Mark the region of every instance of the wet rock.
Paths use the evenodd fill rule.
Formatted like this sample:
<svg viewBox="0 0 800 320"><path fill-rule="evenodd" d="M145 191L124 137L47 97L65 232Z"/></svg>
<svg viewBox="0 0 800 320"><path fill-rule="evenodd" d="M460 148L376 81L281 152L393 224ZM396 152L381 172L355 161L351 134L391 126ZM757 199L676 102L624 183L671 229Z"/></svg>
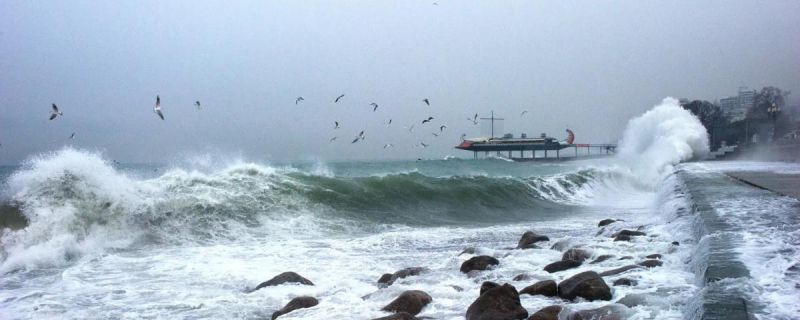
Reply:
<svg viewBox="0 0 800 320"><path fill-rule="evenodd" d="M541 295L551 297L558 295L557 286L556 282L552 280L544 280L546 281L541 281L527 287L520 291L520 294Z"/></svg>
<svg viewBox="0 0 800 320"><path fill-rule="evenodd" d="M629 265L610 270L605 271L598 274L602 277L620 274L630 270L635 269L641 268L640 266L636 265Z"/></svg>
<svg viewBox="0 0 800 320"><path fill-rule="evenodd" d="M499 287L500 285L494 282L487 281L483 283L480 288L479 295L481 295L487 291L496 287Z"/></svg>
<svg viewBox="0 0 800 320"><path fill-rule="evenodd" d="M573 300L577 297L581 297L589 301L602 300L608 301L612 299L612 295L610 289L600 275L593 271L587 271L573 276L561 282L558 286L558 296L569 300Z"/></svg>
<svg viewBox="0 0 800 320"><path fill-rule="evenodd" d="M662 255L660 254L652 254L645 257L648 259L661 259L662 257Z"/></svg>
<svg viewBox="0 0 800 320"><path fill-rule="evenodd" d="M617 260L631 260L635 258L632 256L625 256L623 257L622 257L619 259Z"/></svg>
<svg viewBox="0 0 800 320"><path fill-rule="evenodd" d="M628 235L626 235L618 234L614 239L613 241L615 242L618 241L628 241L628 243L631 239L632 238Z"/></svg>
<svg viewBox="0 0 800 320"><path fill-rule="evenodd" d="M591 255L588 251L582 249L576 248L572 248L568 250L562 255L562 260L572 260L582 262L588 259Z"/></svg>
<svg viewBox="0 0 800 320"><path fill-rule="evenodd" d="M613 219L603 219L605 220L601 220L598 224L598 227L603 227L613 223L617 221Z"/></svg>
<svg viewBox="0 0 800 320"><path fill-rule="evenodd" d="M455 291L459 292L463 292L465 290L462 287L454 285L451 285L451 286Z"/></svg>
<svg viewBox="0 0 800 320"><path fill-rule="evenodd" d="M466 320L515 319L524 319L528 317L526 309L521 306L519 294L515 288L507 283L503 285L489 290L477 298L468 308L466 314Z"/></svg>
<svg viewBox="0 0 800 320"><path fill-rule="evenodd" d="M511 280L516 281L521 281L530 280L531 278L532 277L527 274L520 274L516 276Z"/></svg>
<svg viewBox="0 0 800 320"><path fill-rule="evenodd" d="M558 320L558 314L562 311L562 307L557 305L553 305L541 309L536 312L530 316L527 320Z"/></svg>
<svg viewBox="0 0 800 320"><path fill-rule="evenodd" d="M670 243L675 246L679 246L681 244L677 241L673 241L675 242Z"/></svg>
<svg viewBox="0 0 800 320"><path fill-rule="evenodd" d="M432 301L432 298L425 292L418 290L408 290L410 291L405 291L397 298L382 309L383 311L394 312L405 312L415 316L428 304Z"/></svg>
<svg viewBox="0 0 800 320"><path fill-rule="evenodd" d="M614 255L600 255L602 256L598 256L594 261L590 262L590 264L595 264L600 263L607 260L614 257L612 256Z"/></svg>
<svg viewBox="0 0 800 320"><path fill-rule="evenodd" d="M640 231L636 231L630 230L624 229L626 230L622 230L617 234L619 235L638 236L644 236L647 234L645 233Z"/></svg>
<svg viewBox="0 0 800 320"><path fill-rule="evenodd" d="M564 260L555 262L549 264L544 267L544 271L546 271L549 273L553 273L562 271L578 267L582 264L580 261L570 260Z"/></svg>
<svg viewBox="0 0 800 320"><path fill-rule="evenodd" d="M393 275L394 274L388 274L388 273L382 275L377 282L380 284L384 284L388 283L391 279Z"/></svg>
<svg viewBox="0 0 800 320"><path fill-rule="evenodd" d="M550 249L558 251L564 251L573 246L573 242L575 242L571 239L565 239L557 241L555 244L552 245Z"/></svg>
<svg viewBox="0 0 800 320"><path fill-rule="evenodd" d="M379 318L371 319L373 320L419 320L420 318L415 317L415 316L405 312L400 312L389 316Z"/></svg>
<svg viewBox="0 0 800 320"><path fill-rule="evenodd" d="M469 247L465 249L459 254L459 256L465 254L473 254L473 256L476 252L476 249L473 247Z"/></svg>
<svg viewBox="0 0 800 320"><path fill-rule="evenodd" d="M531 231L526 231L522 236L518 243L517 249L523 249L537 242L545 241L549 241L549 238L547 236L541 235L536 234Z"/></svg>
<svg viewBox="0 0 800 320"><path fill-rule="evenodd" d="M305 308L309 308L318 305L319 303L317 299L313 297L305 296L297 297L293 299L285 306L281 309L277 311L272 315L271 319L273 320L282 315L286 314L295 310Z"/></svg>
<svg viewBox="0 0 800 320"><path fill-rule="evenodd" d="M280 285L286 283L296 283L304 285L314 285L312 282L305 278L294 272L285 272L278 275L267 281L263 282L256 287L253 291L258 290L265 287L271 286L275 286Z"/></svg>
<svg viewBox="0 0 800 320"><path fill-rule="evenodd" d="M646 260L639 263L637 264L639 265L648 268L658 267L663 265L663 262L659 260Z"/></svg>
<svg viewBox="0 0 800 320"><path fill-rule="evenodd" d="M480 270L478 271L487 270L491 266L498 265L499 261L495 258L490 256L477 256L471 258L463 263L461 264L460 271L463 273L467 273L474 270Z"/></svg>
<svg viewBox="0 0 800 320"><path fill-rule="evenodd" d="M393 274L390 279L386 283L386 287L391 285L398 280L404 278L411 276L415 276L420 274L427 269L421 267L410 267L398 271Z"/></svg>
<svg viewBox="0 0 800 320"><path fill-rule="evenodd" d="M621 278L619 279L618 279L613 282L613 286L635 286L639 283L637 281L632 279L626 278Z"/></svg>
<svg viewBox="0 0 800 320"><path fill-rule="evenodd" d="M586 310L582 310L571 313L567 318L569 320L622 320L628 318L626 307L618 304L612 304L599 308Z"/></svg>

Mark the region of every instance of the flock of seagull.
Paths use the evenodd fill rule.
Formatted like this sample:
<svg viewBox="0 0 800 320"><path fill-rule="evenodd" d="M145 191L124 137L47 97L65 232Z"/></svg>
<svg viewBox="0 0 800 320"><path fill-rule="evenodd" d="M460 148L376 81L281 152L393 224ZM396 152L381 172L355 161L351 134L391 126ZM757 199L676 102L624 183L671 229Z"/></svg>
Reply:
<svg viewBox="0 0 800 320"><path fill-rule="evenodd" d="M157 95L155 105L153 109L154 113L163 121L165 118L162 111L160 95ZM53 102L52 107L52 111L49 120L53 120L60 116L63 116L63 112L60 111L57 105ZM365 139L365 133L363 130L350 142L353 144ZM434 132L430 133L435 137L437 137L448 127L442 124L439 128L439 133ZM471 118L466 118L474 125L478 125L478 115L477 113ZM433 122L434 118L429 116L421 121L422 125ZM430 145L423 142L412 147L414 148L419 147L426 148ZM334 103L338 103L341 99L345 97L344 93L335 98ZM369 105L373 107L373 112L377 111L379 105L374 102ZM193 104L200 110L202 110L201 101L197 101ZM415 126L414 124L409 127L404 126L405 129L412 133ZM305 100L301 95L295 101L296 105ZM421 100L428 106L430 106L430 101L427 97ZM334 125L333 129L339 129L340 127L338 121L334 121ZM392 119L389 119L388 123L383 124L388 128L392 125ZM384 149L395 146L390 143L383 146ZM338 136L335 136L329 140L329 143L338 139ZM467 135L462 133L460 139L463 141ZM74 132L70 135L69 139L72 139L76 136ZM519 115L522 116L529 112L526 110ZM113 163L118 163L115 159Z"/></svg>

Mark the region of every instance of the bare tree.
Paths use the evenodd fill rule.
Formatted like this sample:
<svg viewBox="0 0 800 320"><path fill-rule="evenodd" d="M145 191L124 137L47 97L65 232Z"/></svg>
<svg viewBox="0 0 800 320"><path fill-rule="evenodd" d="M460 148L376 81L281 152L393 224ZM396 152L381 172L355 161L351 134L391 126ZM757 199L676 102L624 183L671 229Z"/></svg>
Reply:
<svg viewBox="0 0 800 320"><path fill-rule="evenodd" d="M716 145L716 138L715 140L717 130L726 126L729 121L728 117L720 107L708 101L695 100L690 102L684 103L681 106L695 115L706 128L710 138L712 145Z"/></svg>

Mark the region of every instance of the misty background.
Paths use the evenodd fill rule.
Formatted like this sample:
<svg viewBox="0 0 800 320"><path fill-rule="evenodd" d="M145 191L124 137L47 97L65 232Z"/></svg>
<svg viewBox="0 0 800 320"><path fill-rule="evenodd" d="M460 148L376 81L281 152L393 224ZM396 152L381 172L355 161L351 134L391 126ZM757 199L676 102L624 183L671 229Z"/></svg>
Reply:
<svg viewBox="0 0 800 320"><path fill-rule="evenodd" d="M534 136L544 132L562 141L567 126L576 133L576 143L616 143L629 119L653 107L666 97L712 100L736 94L740 85L756 89L770 85L793 91L788 104L797 104L800 93L800 2L690 1L541 2L431 1L284 1L278 2L162 1L2 1L0 11L0 164L17 164L30 156L68 146L100 151L119 162L165 163L176 157L207 154L230 155L256 161L441 158L447 155L471 157L472 153L453 149L463 132L469 137L481 136L481 127L466 120L476 114L487 117L492 110L505 118L504 132ZM156 96L161 95L164 122L152 111ZM51 103L56 103L65 115L49 122ZM350 141L363 129L367 139L351 145ZM431 124L420 124L428 116L435 117ZM423 141L429 148L411 148ZM193 104L197 99L203 104L200 111ZM402 128L414 124L413 134ZM306 99L295 106L297 96ZM374 113L371 102L380 104ZM392 118L392 127L382 126ZM382 149L389 142L396 147ZM334 121L342 127L334 131Z"/></svg>

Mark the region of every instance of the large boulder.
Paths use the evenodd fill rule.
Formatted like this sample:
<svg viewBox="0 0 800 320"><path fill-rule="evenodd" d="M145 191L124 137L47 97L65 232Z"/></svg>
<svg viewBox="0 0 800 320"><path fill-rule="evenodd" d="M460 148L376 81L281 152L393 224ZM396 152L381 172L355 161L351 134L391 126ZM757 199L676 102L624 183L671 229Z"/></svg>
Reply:
<svg viewBox="0 0 800 320"><path fill-rule="evenodd" d="M371 319L374 320L419 320L419 318L415 317L415 316L405 312L400 312L389 316L379 318Z"/></svg>
<svg viewBox="0 0 800 320"><path fill-rule="evenodd" d="M630 270L635 269L641 268L640 266L636 265L628 265L626 266L621 267L614 269L608 270L600 273L599 275L602 277L620 274Z"/></svg>
<svg viewBox="0 0 800 320"><path fill-rule="evenodd" d="M553 273L562 271L578 267L582 264L580 261L570 260L564 260L555 262L545 265L544 270L549 273Z"/></svg>
<svg viewBox="0 0 800 320"><path fill-rule="evenodd" d="M267 281L263 282L257 286L254 290L258 290L265 287L271 286L275 286L280 285L286 283L296 283L304 285L314 285L312 282L305 278L294 272L285 272L278 275Z"/></svg>
<svg viewBox="0 0 800 320"><path fill-rule="evenodd" d="M562 255L562 260L573 260L577 261L582 262L588 259L591 255L588 251L578 248L572 248L568 250Z"/></svg>
<svg viewBox="0 0 800 320"><path fill-rule="evenodd" d="M481 271L486 270L491 266L498 265L499 261L495 258L490 256L477 256L471 258L463 263L460 268L461 273L469 273L470 271L477 270Z"/></svg>
<svg viewBox="0 0 800 320"><path fill-rule="evenodd" d="M594 309L576 311L570 314L567 318L567 320L622 320L628 318L628 311L626 307L618 304L611 304L606 306Z"/></svg>
<svg viewBox="0 0 800 320"><path fill-rule="evenodd" d="M487 291L496 287L499 287L500 285L494 282L488 281L487 281L483 283L480 288L479 295L481 295Z"/></svg>
<svg viewBox="0 0 800 320"><path fill-rule="evenodd" d="M631 236L629 235L624 235L620 234L616 236L613 241L625 241L629 242L631 240Z"/></svg>
<svg viewBox="0 0 800 320"><path fill-rule="evenodd" d="M477 320L524 319L528 317L527 310L521 306L519 294L515 288L507 283L503 285L489 290L477 298L468 308L466 314L466 320Z"/></svg>
<svg viewBox="0 0 800 320"><path fill-rule="evenodd" d="M553 305L541 309L536 312L530 316L527 320L558 320L558 314L562 311L562 307L557 305Z"/></svg>
<svg viewBox="0 0 800 320"><path fill-rule="evenodd" d="M610 301L612 298L611 290L599 274L593 271L587 271L573 276L561 282L558 286L558 295L564 299L573 300L578 297L581 297L589 301L602 300Z"/></svg>
<svg viewBox="0 0 800 320"><path fill-rule="evenodd" d="M557 290L557 285L555 281L551 280L544 280L546 281L541 281L527 287L520 291L520 294L539 295L548 296L550 297L558 295Z"/></svg>
<svg viewBox="0 0 800 320"><path fill-rule="evenodd" d="M645 257L648 259L662 259L662 255L660 254L652 254Z"/></svg>
<svg viewBox="0 0 800 320"><path fill-rule="evenodd" d="M609 259L615 256L611 255L600 255L602 256L598 256L594 261L590 262L590 264L595 264L600 263Z"/></svg>
<svg viewBox="0 0 800 320"><path fill-rule="evenodd" d="M519 281L530 280L532 277L530 275L526 274L523 273L516 276L511 280L515 281Z"/></svg>
<svg viewBox="0 0 800 320"><path fill-rule="evenodd" d="M603 219L605 220L601 220L598 224L598 227L603 227L613 223L617 221L613 219Z"/></svg>
<svg viewBox="0 0 800 320"><path fill-rule="evenodd" d="M531 231L526 231L522 236L518 243L517 249L523 249L527 248L537 242L544 241L549 241L549 238L547 236L535 234L535 233Z"/></svg>
<svg viewBox="0 0 800 320"><path fill-rule="evenodd" d="M285 306L281 309L273 313L271 319L273 320L280 316L298 309L309 308L318 305L319 303L317 299L313 297L305 296L297 297L293 299Z"/></svg>
<svg viewBox="0 0 800 320"><path fill-rule="evenodd" d="M639 265L648 268L658 267L663 265L663 262L659 260L646 260L639 263L637 264Z"/></svg>
<svg viewBox="0 0 800 320"><path fill-rule="evenodd" d="M382 287L390 286L396 281L400 279L405 278L409 276L415 276L420 274L427 269L420 267L410 267L398 271L393 274L384 274L378 281L379 285L380 283Z"/></svg>
<svg viewBox="0 0 800 320"><path fill-rule="evenodd" d="M405 312L415 316L428 304L432 301L432 298L425 292L417 290L408 290L410 291L405 291L397 298L382 309L383 311L394 312Z"/></svg>

